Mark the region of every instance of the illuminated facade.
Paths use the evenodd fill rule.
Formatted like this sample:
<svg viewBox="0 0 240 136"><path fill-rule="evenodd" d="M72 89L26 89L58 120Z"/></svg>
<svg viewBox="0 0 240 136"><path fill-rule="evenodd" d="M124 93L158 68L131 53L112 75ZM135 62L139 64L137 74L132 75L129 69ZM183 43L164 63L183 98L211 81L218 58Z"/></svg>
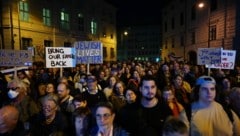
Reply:
<svg viewBox="0 0 240 136"><path fill-rule="evenodd" d="M44 47L72 47L75 41L101 41L103 44L104 61L116 61L116 54L116 8L103 0L89 0L85 1L67 0L29 0L2 0L0 3L1 4L0 15L1 20L0 25L1 30L0 45L0 49L9 49L22 50L32 48L35 53L34 57L35 61L44 61Z"/></svg>
<svg viewBox="0 0 240 136"><path fill-rule="evenodd" d="M237 56L239 56L239 52L240 48L239 46L240 42L239 33L240 26L239 13L239 1L235 0L200 0L196 1L188 0L170 0L164 8L162 14L163 12L162 32L163 36L162 41L162 57L166 59L168 54L172 52L176 54L176 56L182 56L185 60L190 62L196 65L197 55L197 48L217 48L230 49L237 50ZM205 6L201 8L197 6L201 1Z"/></svg>

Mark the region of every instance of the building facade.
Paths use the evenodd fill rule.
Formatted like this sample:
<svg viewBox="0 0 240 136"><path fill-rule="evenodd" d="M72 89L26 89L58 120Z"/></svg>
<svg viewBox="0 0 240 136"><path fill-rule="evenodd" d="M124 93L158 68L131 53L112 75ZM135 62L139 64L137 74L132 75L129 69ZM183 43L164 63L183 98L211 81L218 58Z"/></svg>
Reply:
<svg viewBox="0 0 240 136"><path fill-rule="evenodd" d="M196 64L197 62L197 52L198 48L221 48L229 50L237 50L237 56L239 56L239 45L240 41L239 34L239 1L235 0L199 0L195 1L191 0L171 0L167 2L167 5L163 8L162 37L162 57L166 59L169 53L174 53L178 56L182 56L186 61ZM200 3L205 5L199 6Z"/></svg>
<svg viewBox="0 0 240 136"><path fill-rule="evenodd" d="M115 61L117 57L116 52L116 46L117 42L116 33L116 8L103 0L86 0L88 1L80 0L79 1L73 0L43 0L39 1L27 0L2 0L0 3L1 4L0 15L1 20L0 25L1 30L0 45L0 49L12 49L17 50L34 49L34 61L44 61L44 47L73 47L74 42L79 41L101 41L103 44L103 53L104 61Z"/></svg>

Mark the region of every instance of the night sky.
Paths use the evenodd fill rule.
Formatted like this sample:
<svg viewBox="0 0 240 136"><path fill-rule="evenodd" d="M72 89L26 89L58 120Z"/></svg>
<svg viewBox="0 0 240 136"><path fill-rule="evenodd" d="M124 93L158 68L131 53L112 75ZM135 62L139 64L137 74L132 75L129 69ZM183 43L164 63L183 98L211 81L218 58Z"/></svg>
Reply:
<svg viewBox="0 0 240 136"><path fill-rule="evenodd" d="M120 26L132 25L145 24L159 24L161 19L161 14L162 0L159 1L155 0L112 0L107 0L110 1L117 7L117 25Z"/></svg>

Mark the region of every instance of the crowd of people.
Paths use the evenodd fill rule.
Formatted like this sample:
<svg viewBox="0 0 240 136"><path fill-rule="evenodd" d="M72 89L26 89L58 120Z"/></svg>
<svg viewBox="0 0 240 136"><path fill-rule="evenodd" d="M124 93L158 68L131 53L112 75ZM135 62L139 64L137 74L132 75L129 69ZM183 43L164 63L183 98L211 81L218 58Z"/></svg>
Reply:
<svg viewBox="0 0 240 136"><path fill-rule="evenodd" d="M212 69L210 74L203 66L193 65L181 62L174 61L163 63L128 61L130 62L116 62L90 65L89 73L85 64L80 64L73 68L64 68L61 75L59 69L45 68L43 66L35 64L26 71L22 70L17 71L17 77L7 80L5 75L0 72L0 136L172 136L177 135L186 136L190 135L195 136L240 136L240 67L236 66L235 70Z"/></svg>

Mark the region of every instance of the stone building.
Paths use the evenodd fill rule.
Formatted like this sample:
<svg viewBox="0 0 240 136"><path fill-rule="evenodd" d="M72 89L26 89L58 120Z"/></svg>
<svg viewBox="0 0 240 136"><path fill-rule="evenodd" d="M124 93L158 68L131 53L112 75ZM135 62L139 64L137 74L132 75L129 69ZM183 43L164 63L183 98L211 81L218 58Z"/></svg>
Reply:
<svg viewBox="0 0 240 136"><path fill-rule="evenodd" d="M115 61L117 56L116 51L116 8L112 5L104 0L86 0L88 1L80 0L1 0L0 5L0 49L12 49L17 50L34 49L34 61L44 61L44 47L72 47L75 41L101 41L103 44L103 51L104 61Z"/></svg>

